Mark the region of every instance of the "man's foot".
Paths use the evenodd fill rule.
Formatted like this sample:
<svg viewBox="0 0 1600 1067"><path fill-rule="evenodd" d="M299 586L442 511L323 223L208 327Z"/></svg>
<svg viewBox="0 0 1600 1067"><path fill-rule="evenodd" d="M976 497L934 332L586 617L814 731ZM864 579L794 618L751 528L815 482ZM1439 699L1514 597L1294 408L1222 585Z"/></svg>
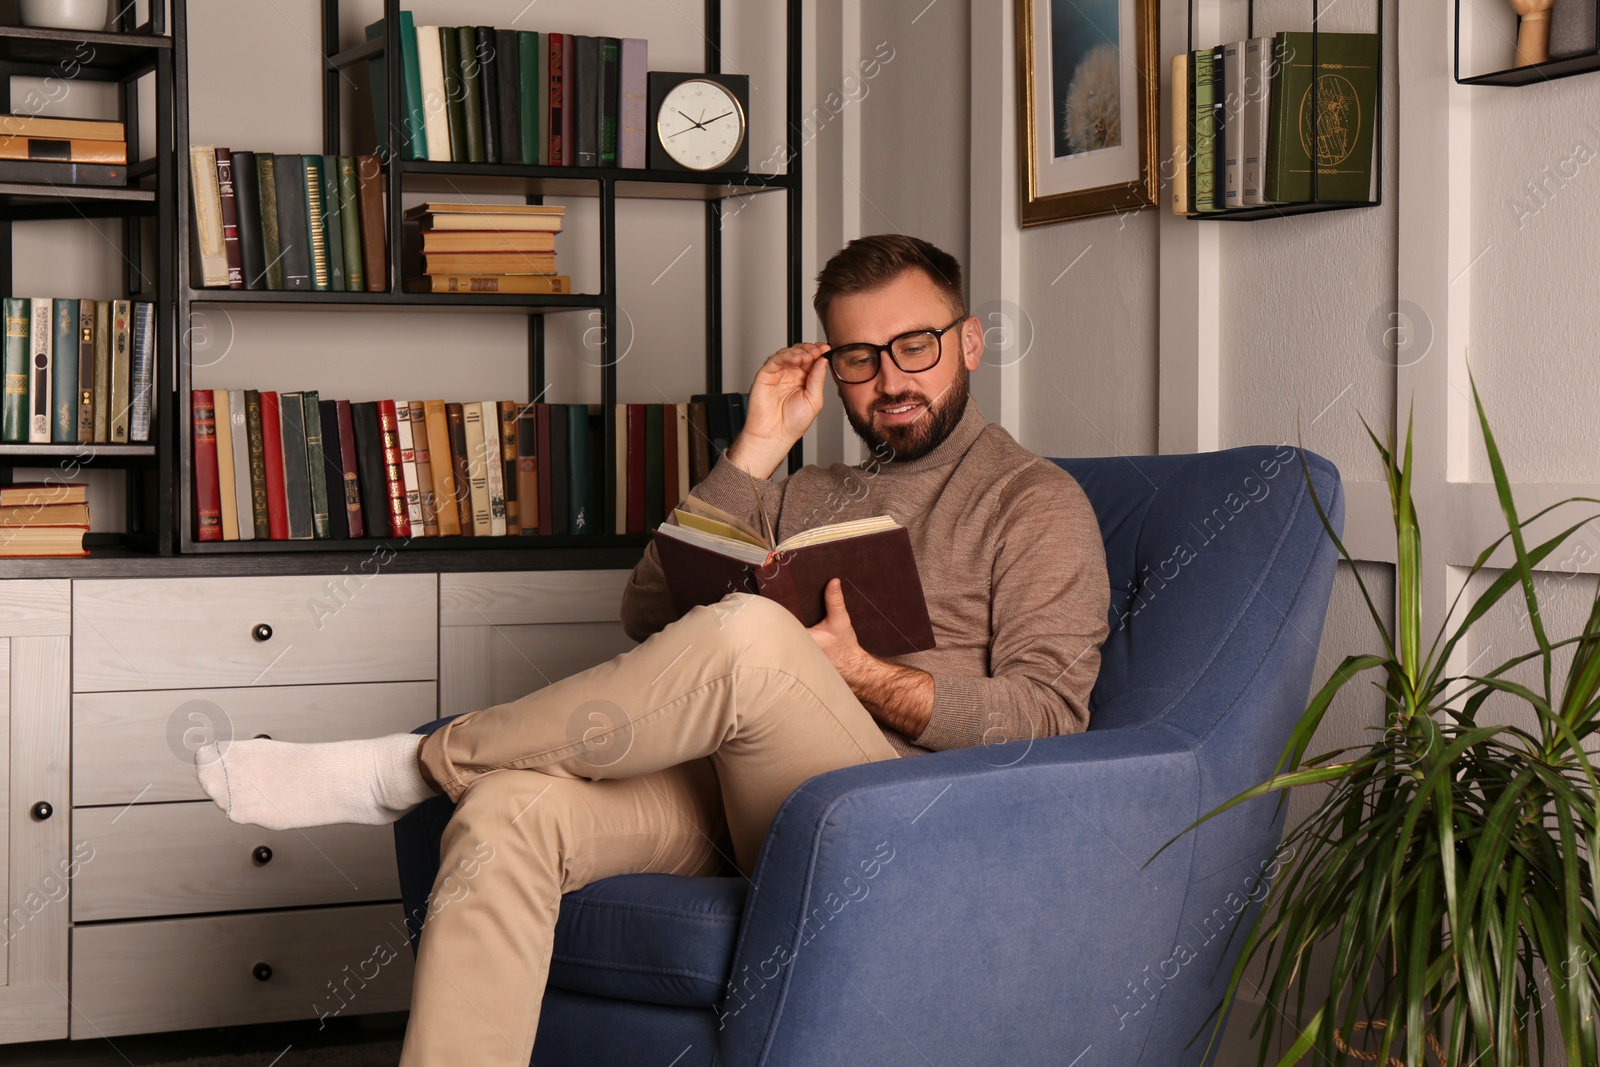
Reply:
<svg viewBox="0 0 1600 1067"><path fill-rule="evenodd" d="M377 738L303 745L261 738L202 746L195 754L200 785L233 822L275 829L299 828L339 823L379 825L393 822L436 793L424 781L417 757L422 738L412 734L396 734Z"/></svg>

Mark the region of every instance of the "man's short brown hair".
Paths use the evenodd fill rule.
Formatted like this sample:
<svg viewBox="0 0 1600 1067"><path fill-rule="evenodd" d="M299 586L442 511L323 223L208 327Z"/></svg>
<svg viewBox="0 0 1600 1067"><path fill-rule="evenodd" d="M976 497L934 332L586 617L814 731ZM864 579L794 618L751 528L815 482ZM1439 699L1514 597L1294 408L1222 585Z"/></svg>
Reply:
<svg viewBox="0 0 1600 1067"><path fill-rule="evenodd" d="M827 311L835 297L871 291L887 284L908 269L917 269L926 274L949 300L953 313L963 309L961 265L955 257L922 239L900 234L877 234L854 239L832 257L819 274L813 304L817 316L825 323Z"/></svg>

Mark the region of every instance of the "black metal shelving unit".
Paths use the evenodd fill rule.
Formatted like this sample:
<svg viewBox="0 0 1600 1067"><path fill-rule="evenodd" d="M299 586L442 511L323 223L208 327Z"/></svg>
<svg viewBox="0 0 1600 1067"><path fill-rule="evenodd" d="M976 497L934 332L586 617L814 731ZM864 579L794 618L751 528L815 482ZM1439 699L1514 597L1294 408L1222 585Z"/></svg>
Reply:
<svg viewBox="0 0 1600 1067"><path fill-rule="evenodd" d="M1197 220L1222 221L1253 221L1338 210L1379 206L1382 202L1382 190L1385 87L1382 38L1385 26L1384 0L1377 0L1376 25L1380 40L1376 73L1376 84L1373 169L1375 193L1372 200L1352 201L1322 200L1319 196L1318 168L1311 167L1311 197L1309 201L1234 208L1213 212L1191 212L1185 217ZM1337 1L1311 0L1311 61L1314 72L1319 70L1318 55L1319 24L1325 8L1331 8ZM1195 49L1194 17L1196 0L1187 0L1187 50L1192 53ZM1256 37L1255 0L1247 0L1247 39ZM1318 77L1312 76L1312 110L1315 115L1317 107Z"/></svg>
<svg viewBox="0 0 1600 1067"><path fill-rule="evenodd" d="M1494 71L1463 77L1461 73L1461 32L1462 10L1461 0L1456 0L1454 16L1454 58L1453 75L1457 83L1467 85L1490 85L1516 87L1543 83L1579 74L1600 70L1600 34L1597 34L1596 47L1588 52L1551 59L1546 62L1519 67L1510 67ZM1590 24L1600 29L1600 0L1595 0L1595 21Z"/></svg>
<svg viewBox="0 0 1600 1067"><path fill-rule="evenodd" d="M90 32L22 27L0 27L0 113L14 114L11 78L28 76L43 79L46 87L78 80L116 84L120 119L124 123L130 158L128 185L119 188L0 182L0 294L24 296L35 295L18 291L12 227L17 223L37 220L122 219L123 292L130 298L154 301L156 314L151 441L139 443L0 444L0 485L12 481L16 468L53 468L62 481L78 480L84 467L127 470L126 533L88 533L85 546L150 553L169 552L174 539L170 510L164 503L171 496L171 368L174 339L172 160L174 72L174 41L166 32L165 8L158 0L150 5L150 18L140 24L129 4L112 31ZM140 142L140 80L153 75L155 154L135 161ZM153 274L146 273L144 262L153 242Z"/></svg>
<svg viewBox="0 0 1600 1067"><path fill-rule="evenodd" d="M602 320L601 391L606 462L605 501L615 500L614 460L618 311L616 205L619 199L699 200L705 202L706 278L705 391L723 391L722 312L722 201L755 194L787 196L787 343L798 342L802 325L800 233L800 0L785 0L787 41L786 172L779 174L712 172L702 174L607 167L561 167L406 160L398 144L345 148L341 118L340 71L381 54L398 55L400 0L383 0L384 36L341 49L340 0L321 0L321 26L324 61L323 152L329 155L376 151L385 161L389 259L386 291L362 293L266 292L192 288L189 284L186 231L179 247L178 315L183 322L195 306L385 310L426 313L433 308L528 316L528 399L539 398L547 385L544 316L576 310L598 312ZM546 196L593 197L599 201L600 292L559 296L496 294L409 294L402 291L399 248L404 193L513 194L537 204ZM197 542L194 537L188 404L178 405L179 465L177 512L180 551L185 554L310 553L392 549L413 558L417 553L472 551L499 567L631 566L649 538L637 535L574 535L286 541ZM179 158L186 158L189 137L187 61L181 45L177 50L177 130ZM705 0L706 72L719 70L721 47L721 0ZM385 86L389 116L404 115L402 64L390 62ZM187 397L191 384L189 351L179 349L178 396ZM172 0L174 35L180 42L186 38L185 0ZM177 217L186 229L189 220L187 182L178 182ZM798 443L788 459L791 473L803 462Z"/></svg>

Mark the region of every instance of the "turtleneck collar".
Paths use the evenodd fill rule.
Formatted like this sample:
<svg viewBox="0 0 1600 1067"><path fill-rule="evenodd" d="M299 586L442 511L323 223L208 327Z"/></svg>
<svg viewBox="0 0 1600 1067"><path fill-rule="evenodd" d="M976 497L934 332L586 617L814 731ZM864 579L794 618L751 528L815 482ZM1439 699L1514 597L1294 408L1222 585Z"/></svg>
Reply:
<svg viewBox="0 0 1600 1067"><path fill-rule="evenodd" d="M929 452L914 460L892 460L882 464L881 472L908 474L941 467L956 463L966 453L987 425L987 421L979 409L975 399L969 395L962 416L950 433L942 442ZM873 464L875 460L869 459L860 466L864 468Z"/></svg>

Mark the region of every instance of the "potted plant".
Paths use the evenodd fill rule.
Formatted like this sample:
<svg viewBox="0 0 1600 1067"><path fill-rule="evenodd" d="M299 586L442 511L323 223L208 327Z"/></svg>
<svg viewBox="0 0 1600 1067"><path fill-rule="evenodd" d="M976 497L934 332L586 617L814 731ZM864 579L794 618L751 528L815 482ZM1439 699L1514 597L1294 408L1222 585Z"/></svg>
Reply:
<svg viewBox="0 0 1600 1067"><path fill-rule="evenodd" d="M1532 546L1525 539L1531 522L1584 498L1570 498L1526 518L1519 517L1501 457L1474 384L1474 401L1507 532L1476 557L1470 575L1485 571L1494 553L1507 543L1515 561L1469 601L1466 581L1437 634L1423 633L1421 544L1412 496L1411 427L1402 453L1367 430L1384 461L1397 539L1397 606L1392 633L1355 568L1351 568L1381 638L1382 651L1347 657L1310 701L1285 750L1279 773L1204 818L1268 793L1321 784L1328 795L1285 839L1293 854L1248 933L1221 1007L1231 1004L1250 965L1264 965L1266 999L1251 1033L1259 1033L1261 1065L1268 1062L1276 1035L1297 1038L1277 1064L1375 1062L1405 1067L1521 1067L1547 1063L1594 1064L1600 991L1600 934L1594 889L1600 882L1600 830L1593 753L1600 724L1600 597L1578 635L1556 640L1546 630L1533 573L1593 515ZM1330 703L1350 682L1375 672L1386 703L1386 727L1371 745L1306 756ZM1524 602L1536 648L1496 665L1453 673L1452 655L1488 610L1515 591ZM1517 723L1479 721L1485 702L1499 694L1527 710ZM1328 993L1318 1001L1304 987L1314 953L1331 956ZM1528 663L1539 680L1531 685L1513 680L1514 669ZM1560 1048L1546 1049L1545 1022L1552 1012ZM1318 504L1320 513L1344 560L1353 561ZM1210 1040L1217 1041L1225 1014L1220 1008Z"/></svg>

